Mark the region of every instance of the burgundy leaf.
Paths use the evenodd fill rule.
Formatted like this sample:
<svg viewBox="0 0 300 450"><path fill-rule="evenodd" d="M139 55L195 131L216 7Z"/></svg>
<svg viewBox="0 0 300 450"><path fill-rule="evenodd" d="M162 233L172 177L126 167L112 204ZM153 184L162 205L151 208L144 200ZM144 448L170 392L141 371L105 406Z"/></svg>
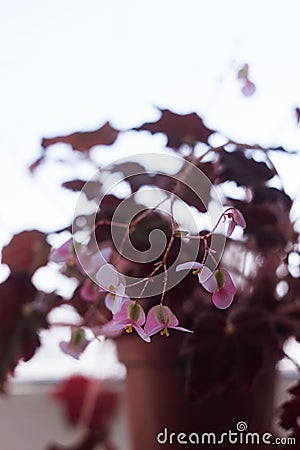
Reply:
<svg viewBox="0 0 300 450"><path fill-rule="evenodd" d="M68 135L61 136L57 136L52 138L43 138L42 142L42 146L45 150L50 146L57 143L63 143L71 145L72 149L82 152L88 152L93 147L97 145L104 145L108 146L113 144L118 137L119 131L112 127L108 121L103 126L98 129L94 131L80 132L75 132Z"/></svg>
<svg viewBox="0 0 300 450"><path fill-rule="evenodd" d="M161 109L161 117L157 121L145 123L139 127L133 129L137 131L148 131L153 134L158 133L164 133L167 137L167 146L174 149L178 150L182 144L193 146L198 142L200 142L208 144L208 139L210 135L214 133L214 131L206 126L201 118L195 113L193 113L182 115L175 113L167 109Z"/></svg>
<svg viewBox="0 0 300 450"><path fill-rule="evenodd" d="M46 328L47 324L43 313L34 309L32 302L34 302L36 291L30 280L30 276L25 272L13 272L10 276L4 283L0 285L0 389L3 388L3 384L8 374L13 371L20 359L26 360L30 359L39 345L39 338L37 333L40 328Z"/></svg>
<svg viewBox="0 0 300 450"><path fill-rule="evenodd" d="M241 186L255 186L260 185L271 179L276 174L274 169L269 168L265 162L258 162L251 158L245 156L244 152L240 151L228 152L224 150L218 151L221 168L220 179L221 182L228 181L234 181Z"/></svg>
<svg viewBox="0 0 300 450"><path fill-rule="evenodd" d="M80 192L84 187L84 192L89 200L91 200L99 197L101 190L101 186L99 182L95 181L86 181L88 182L81 180L77 179L75 180L67 181L62 184L62 188L63 187L72 191L76 192Z"/></svg>
<svg viewBox="0 0 300 450"><path fill-rule="evenodd" d="M2 251L2 262L8 265L12 271L17 270L22 270L26 271L30 274L33 274L37 268L44 266L47 262L50 247L46 240L46 235L40 231L34 230L29 231L25 231L15 235L12 239L9 244L4 247Z"/></svg>
<svg viewBox="0 0 300 450"><path fill-rule="evenodd" d="M290 435L296 438L296 442L299 442L300 438L300 428L299 424L300 416L300 382L288 390L292 394L292 398L290 400L283 404L282 409L280 420L280 425L285 429L290 431L291 433Z"/></svg>

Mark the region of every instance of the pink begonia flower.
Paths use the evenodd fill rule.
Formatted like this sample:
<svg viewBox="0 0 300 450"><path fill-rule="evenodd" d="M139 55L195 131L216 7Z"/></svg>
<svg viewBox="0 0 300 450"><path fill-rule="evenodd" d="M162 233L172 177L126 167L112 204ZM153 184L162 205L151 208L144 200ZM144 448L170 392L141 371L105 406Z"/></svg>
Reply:
<svg viewBox="0 0 300 450"><path fill-rule="evenodd" d="M94 253L90 253L86 246L80 250L79 257L79 267L83 273L87 272L91 276L96 276L97 271L107 263L111 257L112 252L112 248L107 247ZM94 280L87 278L84 282L80 290L80 294L83 299L89 302L92 302L96 300L98 296L99 288L97 284L92 281Z"/></svg>
<svg viewBox="0 0 300 450"><path fill-rule="evenodd" d="M57 248L53 248L50 253L49 257L49 261L57 263L66 263L74 259L74 256L73 239L71 238L68 240L59 247Z"/></svg>
<svg viewBox="0 0 300 450"><path fill-rule="evenodd" d="M243 95L248 96L250 96L254 94L256 90L256 86L255 85L249 78L249 66L246 62L238 71L237 78L243 81L244 85L243 84L242 91Z"/></svg>
<svg viewBox="0 0 300 450"><path fill-rule="evenodd" d="M139 336L146 342L150 342L150 338L141 327L145 322L145 314L141 306L136 302L130 300L126 300L123 304L120 311L114 315L112 320L104 325L100 330L100 334L104 335L108 337L114 337L118 336L123 332L131 333L135 329Z"/></svg>
<svg viewBox="0 0 300 450"><path fill-rule="evenodd" d="M148 313L144 330L149 337L159 332L163 335L169 336L169 328L191 333L194 331L178 326L179 321L176 316L172 312L169 307L162 305L156 305L150 309Z"/></svg>
<svg viewBox="0 0 300 450"><path fill-rule="evenodd" d="M103 265L108 263L111 257L112 253L112 247L107 247L97 250L93 253L91 253L87 246L83 246L79 252L79 264L80 268L83 273L87 273L95 276L97 272Z"/></svg>
<svg viewBox="0 0 300 450"><path fill-rule="evenodd" d="M80 356L86 348L90 342L88 339L86 339L85 333L83 329L79 328L74 328L71 332L71 337L70 341L64 341L60 343L60 347L63 352L69 355L78 360Z"/></svg>
<svg viewBox="0 0 300 450"><path fill-rule="evenodd" d="M176 271L187 270L193 269L195 274L197 274L200 283L208 292L212 293L212 301L216 307L220 309L224 309L228 308L231 304L236 293L236 289L229 274L227 270L219 268L213 272L207 267L200 263L191 261L181 264L176 267Z"/></svg>
<svg viewBox="0 0 300 450"><path fill-rule="evenodd" d="M236 288L235 287L228 271L222 268L223 269L218 269L213 273L217 281L218 287L217 291L214 292L212 296L212 300L216 307L220 309L224 309L228 308L231 304L233 300L234 296L236 292Z"/></svg>
<svg viewBox="0 0 300 450"><path fill-rule="evenodd" d="M244 229L246 226L246 222L242 213L238 210L234 208L233 209L229 211L226 215L231 221L229 224L227 232L227 237L230 237L234 230L236 226L237 225L241 226Z"/></svg>
<svg viewBox="0 0 300 450"><path fill-rule="evenodd" d="M242 92L244 96L251 96L255 93L256 89L256 85L252 82L249 80L247 80L242 88Z"/></svg>
<svg viewBox="0 0 300 450"><path fill-rule="evenodd" d="M105 297L105 304L108 309L114 314L120 312L123 304L129 298L125 293L125 279L123 275L119 273L112 264L105 264L97 271L96 278L102 291L107 291L108 293Z"/></svg>
<svg viewBox="0 0 300 450"><path fill-rule="evenodd" d="M214 276L212 271L202 263L196 262L190 261L192 262L188 262L180 264L176 267L176 272L178 272L184 270L193 270L193 273L197 275L200 283L208 292L213 293L218 289L218 286L216 278Z"/></svg>
<svg viewBox="0 0 300 450"><path fill-rule="evenodd" d="M91 279L87 278L84 282L80 289L80 295L85 301L89 302L93 302L97 299L99 291L99 288Z"/></svg>

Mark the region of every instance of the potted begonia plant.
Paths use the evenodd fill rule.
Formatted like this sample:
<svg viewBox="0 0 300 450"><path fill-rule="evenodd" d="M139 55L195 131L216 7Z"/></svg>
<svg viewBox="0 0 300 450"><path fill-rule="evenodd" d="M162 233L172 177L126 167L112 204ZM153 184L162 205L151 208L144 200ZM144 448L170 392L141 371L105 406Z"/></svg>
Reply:
<svg viewBox="0 0 300 450"><path fill-rule="evenodd" d="M44 233L35 230L25 231L13 237L2 253L2 262L10 266L11 274L0 287L0 347L0 377L2 386L19 361L31 358L39 344L38 330L48 327L47 315L55 307L66 304L73 306L81 316L81 324L70 327L70 340L61 344L61 350L78 359L90 342L85 330L90 329L96 338L103 336L116 339L120 358L127 366L128 398L135 449L156 449L163 443L179 449L191 432L191 441L184 442L187 448L197 443L197 432L221 433L239 426L257 432L271 431L275 365L284 356L283 345L290 336L299 337L300 326L299 281L291 268L291 254L299 255L299 237L289 216L293 201L285 192L272 161L272 153L290 153L282 147L270 148L242 143L223 137L217 148L210 143L217 131L208 128L196 113L182 115L163 109L158 120L121 132L107 123L97 130L42 139L42 155L30 168L31 172L42 171L53 145L62 143L72 147L71 161L87 161L95 168L92 177L63 182L63 188L77 192L78 199L72 225L55 233L68 232L70 237L60 246L51 250ZM121 158L107 165L100 164L95 155L114 143L120 134L127 131L161 133L167 137L167 151ZM71 299L39 291L32 283L32 276L37 269L48 264L56 264L61 273L78 281ZM289 427L299 433L295 419Z"/></svg>

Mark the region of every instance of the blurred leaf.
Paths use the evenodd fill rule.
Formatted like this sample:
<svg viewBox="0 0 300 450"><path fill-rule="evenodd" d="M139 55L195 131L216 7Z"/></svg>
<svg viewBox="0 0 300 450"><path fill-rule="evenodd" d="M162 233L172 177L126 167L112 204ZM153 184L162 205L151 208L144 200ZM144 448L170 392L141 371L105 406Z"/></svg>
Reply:
<svg viewBox="0 0 300 450"><path fill-rule="evenodd" d="M82 191L83 187L84 188L84 192L88 199L91 200L97 198L99 198L101 190L101 186L100 182L94 181L85 181L77 179L75 180L67 181L62 184L62 188L63 187L72 191L77 192Z"/></svg>
<svg viewBox="0 0 300 450"><path fill-rule="evenodd" d="M263 206L251 205L246 205L241 210L245 218L247 225L244 234L254 236L259 249L264 250L281 245L281 246L285 245L286 241L285 237L281 232L278 227L278 221L274 213L270 211Z"/></svg>
<svg viewBox="0 0 300 450"><path fill-rule="evenodd" d="M296 107L295 110L296 121L299 126L300 123L300 108L298 107Z"/></svg>
<svg viewBox="0 0 300 450"><path fill-rule="evenodd" d="M253 203L261 204L262 203L280 203L284 206L286 210L290 210L292 203L292 199L283 191L273 187L261 186L255 186L253 193Z"/></svg>
<svg viewBox="0 0 300 450"><path fill-rule="evenodd" d="M98 129L94 131L82 132L75 132L71 134L63 136L58 136L51 138L42 138L42 146L45 150L50 146L57 143L63 143L71 145L72 149L82 152L88 152L93 147L97 145L104 145L108 146L113 144L118 137L119 131L115 129L111 126L109 122L106 122L103 126Z"/></svg>
<svg viewBox="0 0 300 450"><path fill-rule="evenodd" d="M201 117L194 113L182 115L173 112L167 109L160 109L161 113L160 119L155 122L151 122L145 123L139 127L133 128L136 131L148 131L152 134L159 133L164 133L167 137L167 146L176 150L178 150L182 144L193 146L198 142L200 142L208 144L208 139L210 135L214 133L214 131L205 126Z"/></svg>
<svg viewBox="0 0 300 450"><path fill-rule="evenodd" d="M33 274L35 270L47 263L50 247L46 240L46 235L40 231L34 230L29 231L25 231L15 235L13 237L9 244L4 247L2 251L2 263L7 264L12 271L19 270L27 271L29 274Z"/></svg>
<svg viewBox="0 0 300 450"><path fill-rule="evenodd" d="M32 304L35 298L36 290L30 280L30 276L25 272L13 272L10 276L4 283L0 285L0 389L3 388L3 384L8 374L13 371L20 359L27 361L34 355L36 349L40 344L38 333L38 329L47 327L45 315L39 311L35 310Z"/></svg>
<svg viewBox="0 0 300 450"><path fill-rule="evenodd" d="M283 404L280 419L280 426L287 430L288 430L292 433L288 435L296 438L296 442L300 442L300 428L299 424L300 418L300 382L294 386L288 391L292 394L292 398L290 400Z"/></svg>
<svg viewBox="0 0 300 450"><path fill-rule="evenodd" d="M44 162L45 156L43 153L42 156L41 156L36 160L29 166L29 171L30 171L32 175L40 165Z"/></svg>
<svg viewBox="0 0 300 450"><path fill-rule="evenodd" d="M81 418L82 411L85 402L88 395L91 395L91 400L93 408L89 417L89 423L84 425L91 431L104 433L107 427L109 422L116 410L117 402L117 397L116 393L103 387L98 380L85 377L81 375L75 375L62 382L54 394L54 397L60 401L64 406L68 421L75 426Z"/></svg>
<svg viewBox="0 0 300 450"><path fill-rule="evenodd" d="M219 176L221 182L228 181L235 181L240 186L255 186L263 184L272 178L276 173L274 169L269 168L265 162L258 162L253 159L246 157L244 153L240 151L228 152L224 150L218 151L221 168L221 172Z"/></svg>
<svg viewBox="0 0 300 450"><path fill-rule="evenodd" d="M188 337L186 346L183 350L183 355L186 359L187 365L187 385L190 396L195 397L205 395L212 391L217 391L223 388L233 379L240 381L241 387L249 388L254 380L270 359L270 354L274 355L277 346L277 342L274 331L267 315L258 308L246 308L234 311L227 319L218 313L206 313L201 316L194 334Z"/></svg>

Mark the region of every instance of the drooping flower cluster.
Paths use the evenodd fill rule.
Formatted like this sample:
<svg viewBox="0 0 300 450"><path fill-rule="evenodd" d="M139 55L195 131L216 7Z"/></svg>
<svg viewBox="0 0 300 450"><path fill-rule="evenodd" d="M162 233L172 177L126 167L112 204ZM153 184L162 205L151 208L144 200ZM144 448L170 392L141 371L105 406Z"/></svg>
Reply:
<svg viewBox="0 0 300 450"><path fill-rule="evenodd" d="M130 333L134 331L146 342L150 342L152 336L159 333L168 337L171 329L187 332L193 332L180 326L178 319L169 306L163 305L163 295L160 303L152 307L146 315L138 299L133 300L126 294L126 279L111 262L112 256L112 248L107 247L93 253L85 246L80 246L76 255L72 239L68 239L60 248L52 250L49 260L67 267L72 267L76 266L80 273L90 275L81 283L80 294L82 299L88 302L95 302L101 293L105 293L104 302L105 306L112 314L112 319L100 327L94 327L95 336L101 335L109 337L116 337L125 332ZM216 269L212 270L206 265L206 261L201 262L189 261L176 266L176 272L192 270L198 277L199 282L206 291L212 294L212 302L218 309L225 309L230 306L236 293L236 289L229 273L226 269L217 265ZM71 332L70 342L63 342L59 345L63 351L77 359L90 342L86 337L84 327L74 327ZM231 236L236 226L245 228L246 224L244 217L236 208L230 208L224 212L223 217L230 220L226 236ZM208 249L207 255L211 255L213 260L213 249Z"/></svg>

